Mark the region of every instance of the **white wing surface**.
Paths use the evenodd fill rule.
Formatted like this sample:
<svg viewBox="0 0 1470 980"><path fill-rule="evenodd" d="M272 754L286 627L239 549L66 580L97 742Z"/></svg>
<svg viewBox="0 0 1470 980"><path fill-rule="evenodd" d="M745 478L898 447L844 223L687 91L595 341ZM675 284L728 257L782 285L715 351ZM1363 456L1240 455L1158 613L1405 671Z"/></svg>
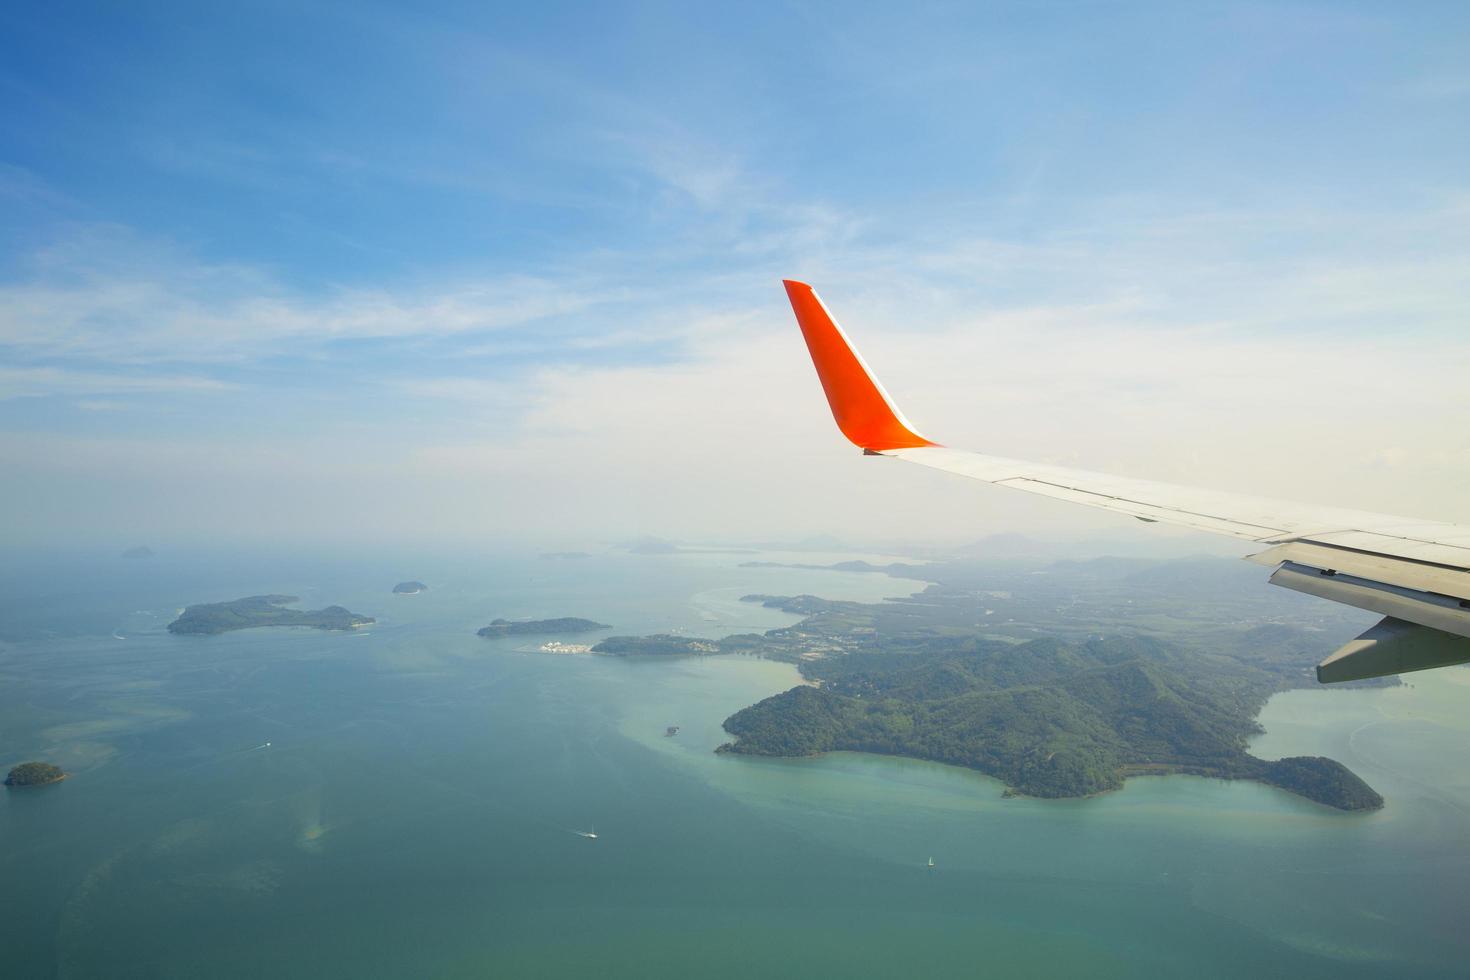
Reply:
<svg viewBox="0 0 1470 980"><path fill-rule="evenodd" d="M1253 541L1266 547L1250 559L1274 568L1271 583L1381 613L1385 619L1318 665L1317 677L1323 683L1386 675L1470 661L1470 527L1179 486L998 457L944 447L918 434L894 404L809 284L787 280L786 289L838 426L865 454L889 456L985 482L1124 514L1143 521L1172 524Z"/></svg>

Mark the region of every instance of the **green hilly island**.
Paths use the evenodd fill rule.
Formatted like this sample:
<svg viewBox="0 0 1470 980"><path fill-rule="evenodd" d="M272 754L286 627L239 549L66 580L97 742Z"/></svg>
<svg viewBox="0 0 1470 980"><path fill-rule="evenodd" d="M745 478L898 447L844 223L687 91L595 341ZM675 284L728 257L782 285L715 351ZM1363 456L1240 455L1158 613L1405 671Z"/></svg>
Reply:
<svg viewBox="0 0 1470 980"><path fill-rule="evenodd" d="M642 637L626 636L609 637L592 647L592 652L616 656L695 656L727 652L720 644L709 640L669 634L654 634Z"/></svg>
<svg viewBox="0 0 1470 980"><path fill-rule="evenodd" d="M285 608L288 604L299 602L298 597L286 595L258 595L225 602L192 605L185 608L182 614L166 627L170 633L212 635L234 630L271 626L302 626L326 630L346 630L374 623L375 618L354 613L341 606L331 606L318 610L297 610Z"/></svg>
<svg viewBox="0 0 1470 980"><path fill-rule="evenodd" d="M60 781L66 777L66 773L55 765L43 762L33 761L17 765L10 769L4 782L7 787L29 787L46 785Z"/></svg>
<svg viewBox="0 0 1470 980"><path fill-rule="evenodd" d="M1269 763L1246 754L1245 739L1259 730L1228 692L1188 681L1163 649L1135 639L1100 641L1077 647L1044 638L1019 646L989 645L943 654L927 663L885 670L871 663L861 680L835 683L831 688L798 687L741 710L724 723L737 740L725 750L746 754L796 756L843 750L910 756L974 768L1004 781L1016 792L1035 797L1078 797L1120 788L1125 776L1170 772L1261 780L1344 810L1381 807L1382 798L1341 764L1326 758L1292 758Z"/></svg>
<svg viewBox="0 0 1470 980"><path fill-rule="evenodd" d="M589 619L574 617L562 617L553 619L512 621L502 618L498 618L476 632L478 636L490 638L509 636L589 632L610 628L606 625Z"/></svg>

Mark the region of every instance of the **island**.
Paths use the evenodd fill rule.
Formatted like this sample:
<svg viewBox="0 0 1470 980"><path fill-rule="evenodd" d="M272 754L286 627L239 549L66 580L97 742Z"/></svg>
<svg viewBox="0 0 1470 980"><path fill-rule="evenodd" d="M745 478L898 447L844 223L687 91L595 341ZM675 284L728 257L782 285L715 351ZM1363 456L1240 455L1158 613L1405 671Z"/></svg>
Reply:
<svg viewBox="0 0 1470 980"><path fill-rule="evenodd" d="M501 618L494 619L491 624L477 631L477 635L488 638L496 638L508 636L539 635L553 633L580 633L612 628L610 626L587 619L572 617L563 617L553 619L512 621Z"/></svg>
<svg viewBox="0 0 1470 980"><path fill-rule="evenodd" d="M393 594L408 595L418 594L427 590L429 588L424 583L417 581L406 581L399 583L392 588Z"/></svg>
<svg viewBox="0 0 1470 980"><path fill-rule="evenodd" d="M1312 686L1311 665L1362 628L1349 611L1303 608L1293 597L1265 595L1230 562L1216 559L1156 560L1108 559L1039 563L958 560L880 567L844 564L843 570L873 571L931 583L920 593L876 603L833 601L813 596L748 595L744 600L803 617L792 626L711 641L666 635L608 638L593 651L620 655L746 653L793 663L807 682L735 713L723 723L732 738L718 752L794 758L841 750L912 757L972 768L1003 781L1007 796L1083 797L1119 789L1127 778L1174 773L1259 781L1344 811L1374 810L1384 805L1382 797L1341 763L1315 755L1269 760L1249 754L1249 739L1262 731L1255 716L1277 691Z"/></svg>
<svg viewBox="0 0 1470 980"><path fill-rule="evenodd" d="M186 607L181 615L166 627L170 633L212 635L234 630L272 626L300 626L326 630L348 630L375 623L375 618L354 613L341 606L330 606L323 609L306 611L283 608L288 604L299 602L299 597L273 594L247 597L227 602L199 604Z"/></svg>
<svg viewBox="0 0 1470 980"><path fill-rule="evenodd" d="M139 545L128 548L122 552L122 557L126 559L144 559L153 557L154 553L151 548L145 545Z"/></svg>
<svg viewBox="0 0 1470 980"><path fill-rule="evenodd" d="M1383 798L1342 764L1322 757L1297 757L1273 761L1257 759L1244 750L1249 720L1143 658L1127 656L1123 648L1093 650L1065 647L1040 639L1034 647L1015 649L1001 669L1014 670L1017 659L1083 662L1074 670L1059 671L1047 682L1004 685L953 660L918 674L891 677L880 685L883 695L863 697L802 685L735 713L723 725L736 739L719 750L753 755L802 756L844 750L907 756L977 769L1007 783L1008 795L1052 798L1088 796L1121 788L1125 777L1177 773L1232 779L1256 779L1342 810L1377 809Z"/></svg>
<svg viewBox="0 0 1470 980"><path fill-rule="evenodd" d="M66 773L57 766L44 762L32 761L17 765L10 770L4 782L7 787L30 787L46 785L58 782L66 778Z"/></svg>
<svg viewBox="0 0 1470 980"><path fill-rule="evenodd" d="M654 656L680 656L717 654L723 652L721 644L711 640L666 634L656 634L642 637L626 636L611 636L592 647L592 652L615 656L649 655Z"/></svg>

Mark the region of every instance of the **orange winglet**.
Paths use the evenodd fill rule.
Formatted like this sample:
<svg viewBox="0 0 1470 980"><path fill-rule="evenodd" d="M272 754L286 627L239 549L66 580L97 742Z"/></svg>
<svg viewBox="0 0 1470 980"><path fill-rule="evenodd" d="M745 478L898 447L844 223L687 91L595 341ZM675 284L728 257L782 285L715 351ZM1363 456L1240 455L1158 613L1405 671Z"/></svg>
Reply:
<svg viewBox="0 0 1470 980"><path fill-rule="evenodd" d="M785 287L837 425L850 441L866 451L876 452L938 445L918 434L895 406L809 284L784 279Z"/></svg>

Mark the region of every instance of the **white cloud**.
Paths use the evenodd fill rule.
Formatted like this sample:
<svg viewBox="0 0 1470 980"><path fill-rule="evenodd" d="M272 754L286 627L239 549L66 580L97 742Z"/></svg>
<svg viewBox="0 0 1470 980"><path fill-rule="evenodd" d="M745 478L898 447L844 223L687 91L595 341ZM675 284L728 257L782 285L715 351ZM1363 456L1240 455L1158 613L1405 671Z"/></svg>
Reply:
<svg viewBox="0 0 1470 980"><path fill-rule="evenodd" d="M276 353L302 353L302 346L346 339L457 335L488 332L583 310L621 294L617 288L604 290L566 279L509 274L420 287L336 289L312 297L293 292L256 268L208 263L114 230L95 230L35 256L30 278L0 284L0 344L33 357L90 357L128 363L242 361Z"/></svg>
<svg viewBox="0 0 1470 980"><path fill-rule="evenodd" d="M343 337L447 337L465 357L538 352L535 336L505 335L502 327L561 314L574 324L540 346L539 354L501 376L482 377L470 365L407 377L372 376L338 394L351 409L413 404L414 419L398 429L301 417L298 431L254 435L10 436L7 512L82 531L106 526L329 535L371 525L382 535L460 539L495 535L613 536L641 531L691 537L763 537L828 530L850 539L970 538L990 531L1117 528L1116 518L863 457L841 440L832 423L776 280L781 271L810 276L910 416L935 439L982 451L1284 498L1469 522L1470 440L1464 433L1470 337L1463 329L1470 285L1458 274L1470 256L1461 218L1464 197L1399 215L1181 213L1140 230L1100 224L1039 242L921 229L910 243L851 241L846 230L790 238L773 230L769 253L666 286L658 269L621 278L595 262L568 283L549 275L294 296L254 270L169 261L95 260L59 285L55 269L42 268L41 284L7 286L0 329L14 350L127 361L246 361L269 353L309 355L316 344ZM69 391L78 395L208 389L219 383L153 369L144 375L95 368L12 368L0 375L0 392ZM107 480L110 509L87 510L99 480ZM1278 255L1261 243L1307 237ZM661 350L662 364L627 352ZM1373 226L1372 245L1352 232Z"/></svg>

